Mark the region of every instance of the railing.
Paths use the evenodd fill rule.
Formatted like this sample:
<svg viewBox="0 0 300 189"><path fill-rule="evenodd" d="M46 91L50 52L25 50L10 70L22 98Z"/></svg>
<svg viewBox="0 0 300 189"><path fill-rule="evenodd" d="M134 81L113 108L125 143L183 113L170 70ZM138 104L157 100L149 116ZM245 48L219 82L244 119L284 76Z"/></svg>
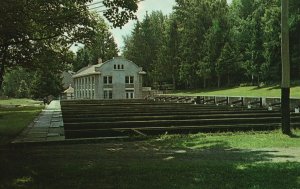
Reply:
<svg viewBox="0 0 300 189"><path fill-rule="evenodd" d="M154 101L175 102L189 103L200 104L207 104L224 105L228 105L232 107L235 106L244 106L250 109L250 108L257 107L266 108L270 110L272 110L275 108L280 108L281 104L281 99L277 97L253 97L231 96L184 96L164 95L157 95L154 97ZM290 104L291 110L295 110L300 108L300 99L298 98L291 98L290 100Z"/></svg>

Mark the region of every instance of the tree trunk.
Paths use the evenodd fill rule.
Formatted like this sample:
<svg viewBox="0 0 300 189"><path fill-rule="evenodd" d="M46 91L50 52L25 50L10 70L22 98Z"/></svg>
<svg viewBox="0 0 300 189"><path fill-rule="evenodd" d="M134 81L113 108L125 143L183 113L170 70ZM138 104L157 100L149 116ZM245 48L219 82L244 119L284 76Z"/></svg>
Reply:
<svg viewBox="0 0 300 189"><path fill-rule="evenodd" d="M228 72L227 75L227 85L230 86L231 84L230 78L230 74Z"/></svg>
<svg viewBox="0 0 300 189"><path fill-rule="evenodd" d="M1 61L0 74L0 96L2 93L2 86L4 78L4 61Z"/></svg>
<svg viewBox="0 0 300 189"><path fill-rule="evenodd" d="M206 86L206 77L204 77L203 80L203 87L205 90Z"/></svg>
<svg viewBox="0 0 300 189"><path fill-rule="evenodd" d="M176 88L176 81L174 72L173 72L172 77L173 87L175 91Z"/></svg>
<svg viewBox="0 0 300 189"><path fill-rule="evenodd" d="M281 48L282 70L282 74L281 95L281 102L282 124L282 132L283 134L292 135L290 123L290 67L289 46L289 27L288 23L289 13L288 6L289 8L289 1L287 0L281 0L281 8L282 12L281 17Z"/></svg>
<svg viewBox="0 0 300 189"><path fill-rule="evenodd" d="M221 82L221 77L218 73L217 78L218 76L218 84L217 82L218 88L220 88Z"/></svg>
<svg viewBox="0 0 300 189"><path fill-rule="evenodd" d="M8 46L4 46L6 47L3 47L2 51L1 50L0 52L2 52L2 58L1 56L0 59L0 65L1 63L0 68L0 93L1 95L4 78L5 68L6 57Z"/></svg>

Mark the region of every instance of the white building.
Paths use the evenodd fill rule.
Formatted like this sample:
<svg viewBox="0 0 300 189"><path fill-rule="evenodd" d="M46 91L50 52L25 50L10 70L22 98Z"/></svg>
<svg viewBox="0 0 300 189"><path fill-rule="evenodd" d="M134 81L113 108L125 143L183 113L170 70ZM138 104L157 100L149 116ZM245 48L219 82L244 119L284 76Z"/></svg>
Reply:
<svg viewBox="0 0 300 189"><path fill-rule="evenodd" d="M74 89L75 99L124 99L143 98L142 93L142 78L145 73L140 66L139 68L135 63L121 57L117 57L103 63L102 63L100 58L97 65L90 65L81 69L77 73L73 75L74 85Z"/></svg>

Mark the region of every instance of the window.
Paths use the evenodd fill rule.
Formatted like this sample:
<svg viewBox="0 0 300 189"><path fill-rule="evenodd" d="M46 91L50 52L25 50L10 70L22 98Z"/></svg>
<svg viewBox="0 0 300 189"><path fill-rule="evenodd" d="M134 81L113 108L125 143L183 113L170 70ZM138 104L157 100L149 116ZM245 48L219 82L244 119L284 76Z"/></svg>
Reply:
<svg viewBox="0 0 300 189"><path fill-rule="evenodd" d="M133 84L134 82L134 76L125 76L125 83L128 84Z"/></svg>
<svg viewBox="0 0 300 189"><path fill-rule="evenodd" d="M104 84L112 84L112 76L104 76L103 79Z"/></svg>
<svg viewBox="0 0 300 189"><path fill-rule="evenodd" d="M123 70L124 69L124 65L122 64L118 64L116 65L115 63L114 68L114 70Z"/></svg>
<svg viewBox="0 0 300 189"><path fill-rule="evenodd" d="M134 90L127 90L125 91L126 95L126 99L133 99L134 97Z"/></svg>
<svg viewBox="0 0 300 189"><path fill-rule="evenodd" d="M104 96L103 98L106 99L112 99L112 90L110 90L104 89L104 94L103 92Z"/></svg>

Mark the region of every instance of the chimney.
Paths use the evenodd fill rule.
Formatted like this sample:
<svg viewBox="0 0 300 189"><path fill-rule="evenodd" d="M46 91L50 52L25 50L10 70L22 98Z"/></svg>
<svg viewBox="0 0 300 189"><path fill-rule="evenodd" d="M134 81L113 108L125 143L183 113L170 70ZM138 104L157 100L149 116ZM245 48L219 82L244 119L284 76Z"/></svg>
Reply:
<svg viewBox="0 0 300 189"><path fill-rule="evenodd" d="M100 58L98 58L98 64L101 64L102 63L102 59Z"/></svg>

